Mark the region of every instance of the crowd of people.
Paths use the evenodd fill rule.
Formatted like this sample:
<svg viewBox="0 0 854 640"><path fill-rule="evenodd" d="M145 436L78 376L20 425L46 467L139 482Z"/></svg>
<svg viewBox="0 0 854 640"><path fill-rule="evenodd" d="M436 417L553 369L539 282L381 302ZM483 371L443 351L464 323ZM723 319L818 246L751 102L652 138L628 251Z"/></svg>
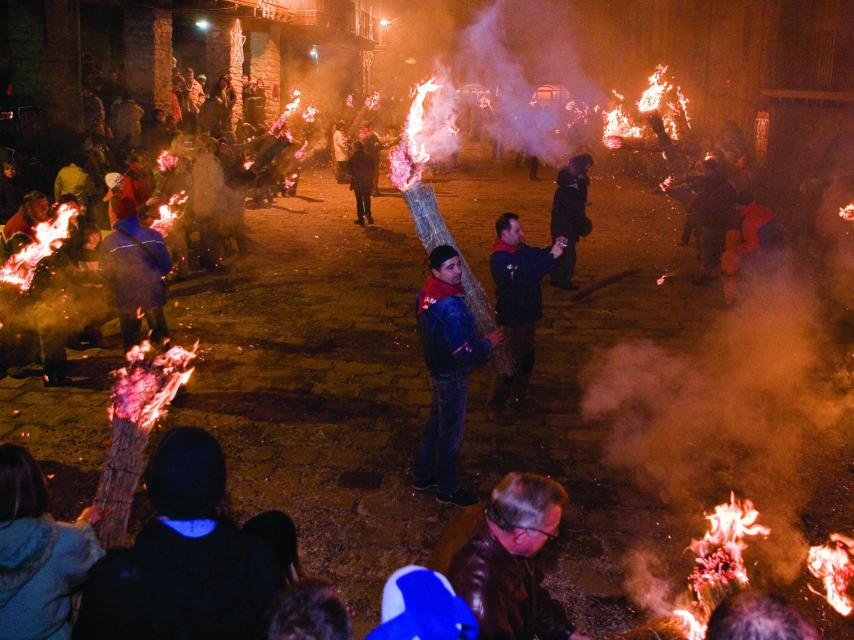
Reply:
<svg viewBox="0 0 854 640"><path fill-rule="evenodd" d="M146 472L146 495L155 512L128 548L101 549L95 530L105 514L98 506L88 506L74 523L56 522L50 514L47 481L38 464L23 446L0 444L0 637L22 639L190 639L351 640L352 624L349 608L331 583L305 574L299 560L297 527L290 517L279 511L263 512L238 527L229 517L226 503L227 473L224 453L216 439L204 429L187 427L168 430L153 453ZM544 572L538 561L542 548L557 537L569 496L557 481L532 473L507 473L484 503L468 509L444 531L426 567L411 565L394 572L382 590L380 623L366 636L371 640L588 640L588 636L574 627L564 608L543 586ZM748 590L723 601L710 618L706 640L819 640L817 631L779 598Z"/></svg>

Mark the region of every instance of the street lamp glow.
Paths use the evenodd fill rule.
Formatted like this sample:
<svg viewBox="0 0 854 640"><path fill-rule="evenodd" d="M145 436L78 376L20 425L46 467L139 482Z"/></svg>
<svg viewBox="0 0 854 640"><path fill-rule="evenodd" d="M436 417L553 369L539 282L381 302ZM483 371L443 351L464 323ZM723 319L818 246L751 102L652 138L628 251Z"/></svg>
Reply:
<svg viewBox="0 0 854 640"><path fill-rule="evenodd" d="M387 19L382 19L379 21L379 25L384 28L388 28L391 24L391 20Z"/></svg>
<svg viewBox="0 0 854 640"><path fill-rule="evenodd" d="M208 31L211 25L209 21L205 18L200 18L195 22L195 26L200 30L204 32Z"/></svg>
<svg viewBox="0 0 854 640"><path fill-rule="evenodd" d="M313 45L309 53L310 56L315 60L317 60L319 56L319 53L317 49L316 45Z"/></svg>

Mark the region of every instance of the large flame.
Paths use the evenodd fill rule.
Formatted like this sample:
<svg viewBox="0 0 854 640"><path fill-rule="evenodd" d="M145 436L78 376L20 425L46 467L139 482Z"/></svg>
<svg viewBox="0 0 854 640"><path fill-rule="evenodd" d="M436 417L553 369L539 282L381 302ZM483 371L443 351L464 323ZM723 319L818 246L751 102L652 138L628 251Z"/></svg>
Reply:
<svg viewBox="0 0 854 640"><path fill-rule="evenodd" d="M189 352L177 345L148 361L146 356L152 349L151 343L146 340L140 345L132 347L126 355L129 365L114 372L117 378L111 394L112 404L107 413L111 419L115 416L133 422L140 429L144 431L150 430L160 418L166 415L168 406L182 385L186 384L194 370L190 365L197 355L198 341Z"/></svg>
<svg viewBox="0 0 854 640"><path fill-rule="evenodd" d="M707 625L699 621L692 612L682 609L677 609L672 612L680 622L686 640L704 640L706 635Z"/></svg>
<svg viewBox="0 0 854 640"><path fill-rule="evenodd" d="M825 598L832 607L843 616L849 616L854 610L854 601L847 593L854 580L854 562L851 557L854 552L854 539L837 533L830 535L830 543L826 545L814 546L810 548L807 562L807 566L811 574L822 580L826 595L821 594L810 586L811 591Z"/></svg>
<svg viewBox="0 0 854 640"><path fill-rule="evenodd" d="M55 252L70 235L69 225L71 221L79 212L77 207L67 203L59 206L55 216L52 220L38 224L35 229L35 240L7 259L0 269L0 282L15 286L22 292L29 290L36 272L36 268L41 261Z"/></svg>
<svg viewBox="0 0 854 640"><path fill-rule="evenodd" d="M300 107L301 99L301 92L296 88L292 93L292 101L286 105L283 112L271 126L269 130L269 134L277 138L286 137L291 141L291 136L287 129L287 122Z"/></svg>
<svg viewBox="0 0 854 640"><path fill-rule="evenodd" d="M188 199L187 191L180 191L170 197L166 204L160 205L159 210L159 218L152 223L151 228L159 233L165 238L169 233L172 227L183 212L183 207Z"/></svg>
<svg viewBox="0 0 854 640"><path fill-rule="evenodd" d="M853 202L844 207L840 208L839 212L839 216L845 220L850 222L854 222L854 202Z"/></svg>
<svg viewBox="0 0 854 640"><path fill-rule="evenodd" d="M430 160L430 155L426 148L426 143L419 138L424 126L425 100L427 95L440 89L441 85L435 83L433 77L417 86L414 99L409 112L400 143L389 152L390 170L390 178L392 182L398 189L403 190L409 189L421 179L424 164Z"/></svg>
<svg viewBox="0 0 854 640"><path fill-rule="evenodd" d="M648 77L649 83L649 87L645 90L637 104L641 113L648 113L659 109L665 95L672 89L673 85L665 78L668 69L668 65L658 65L652 75Z"/></svg>
<svg viewBox="0 0 854 640"><path fill-rule="evenodd" d="M304 110L302 116L303 120L308 123L312 123L315 121L318 111L317 107L310 103Z"/></svg>
<svg viewBox="0 0 854 640"><path fill-rule="evenodd" d="M643 136L644 132L644 128L633 121L631 117L627 114L622 105L619 105L611 111L604 113L605 126L603 132L603 144L610 149L619 149L622 145L622 138L629 137L639 138Z"/></svg>

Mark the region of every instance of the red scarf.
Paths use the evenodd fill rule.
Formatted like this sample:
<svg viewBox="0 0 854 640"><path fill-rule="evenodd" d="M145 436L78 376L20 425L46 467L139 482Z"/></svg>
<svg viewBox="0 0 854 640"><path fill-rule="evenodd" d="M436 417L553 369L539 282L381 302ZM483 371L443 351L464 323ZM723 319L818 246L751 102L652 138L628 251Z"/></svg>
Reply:
<svg viewBox="0 0 854 640"><path fill-rule="evenodd" d="M418 298L417 311L418 315L430 308L434 304L443 299L450 296L464 296L464 289L462 285L453 285L445 283L434 276L431 273L426 280Z"/></svg>
<svg viewBox="0 0 854 640"><path fill-rule="evenodd" d="M521 245L511 245L506 243L499 237L497 237L494 242L492 249L492 253L501 252L507 252L513 254L517 252L521 247Z"/></svg>

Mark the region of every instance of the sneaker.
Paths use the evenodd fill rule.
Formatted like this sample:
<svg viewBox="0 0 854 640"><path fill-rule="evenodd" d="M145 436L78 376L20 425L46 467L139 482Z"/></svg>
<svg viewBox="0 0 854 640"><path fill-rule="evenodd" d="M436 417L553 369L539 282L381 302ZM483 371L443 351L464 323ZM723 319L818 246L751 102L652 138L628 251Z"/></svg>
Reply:
<svg viewBox="0 0 854 640"><path fill-rule="evenodd" d="M438 493L436 497L437 501L442 504L448 504L460 507L467 507L476 504L480 500L477 495L463 488L459 488L451 494L442 493Z"/></svg>
<svg viewBox="0 0 854 640"><path fill-rule="evenodd" d="M414 480L412 484L412 488L419 492L423 492L438 487L438 478L431 478L427 480Z"/></svg>

